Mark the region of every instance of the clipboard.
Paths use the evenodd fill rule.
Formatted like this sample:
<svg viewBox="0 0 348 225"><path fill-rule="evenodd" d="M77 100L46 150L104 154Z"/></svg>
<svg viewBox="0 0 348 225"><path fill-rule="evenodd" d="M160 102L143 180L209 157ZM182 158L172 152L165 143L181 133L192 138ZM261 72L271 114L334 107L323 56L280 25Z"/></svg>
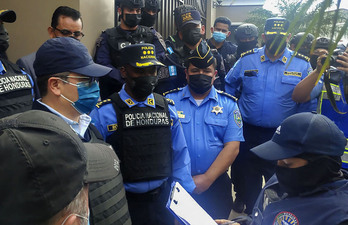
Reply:
<svg viewBox="0 0 348 225"><path fill-rule="evenodd" d="M169 198L166 206L182 224L187 225L218 225L210 216L191 196L178 182L174 182L172 186Z"/></svg>

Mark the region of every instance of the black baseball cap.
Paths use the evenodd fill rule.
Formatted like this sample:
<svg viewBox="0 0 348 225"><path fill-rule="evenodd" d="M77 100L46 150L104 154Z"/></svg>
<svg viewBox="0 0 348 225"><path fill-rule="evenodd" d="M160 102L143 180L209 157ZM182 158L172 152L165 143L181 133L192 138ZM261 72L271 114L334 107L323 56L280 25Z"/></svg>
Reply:
<svg viewBox="0 0 348 225"><path fill-rule="evenodd" d="M189 63L191 63L195 66L199 68L206 68L210 66L214 61L214 57L212 53L209 45L204 41L202 41L196 48L195 50L191 52L188 58Z"/></svg>
<svg viewBox="0 0 348 225"><path fill-rule="evenodd" d="M121 64L124 65L128 64L134 67L140 68L144 68L152 66L165 66L161 62L157 60L155 53L155 46L151 44L134 44L128 46L121 49L121 56L122 54Z"/></svg>
<svg viewBox="0 0 348 225"><path fill-rule="evenodd" d="M289 29L289 21L284 18L276 17L274 18L270 18L266 20L264 31L265 35L273 35L278 34L283 35L287 35L288 27Z"/></svg>
<svg viewBox="0 0 348 225"><path fill-rule="evenodd" d="M34 67L37 77L55 74L63 72L74 72L83 75L91 77L100 77L108 74L111 70L111 68L98 64L94 63L91 56L88 51L88 50L82 43L75 39L70 37L58 37L47 40L38 50L36 54L36 58L34 62Z"/></svg>
<svg viewBox="0 0 348 225"><path fill-rule="evenodd" d="M13 10L3 9L4 10L0 10L0 21L10 23L12 23L16 21L16 14Z"/></svg>
<svg viewBox="0 0 348 225"><path fill-rule="evenodd" d="M343 155L347 141L342 131L337 126L335 123L325 116L314 112L297 113L289 117L283 121L274 134L271 140L251 149L257 156L267 160L277 160L295 157L303 153L307 153L332 156L339 156Z"/></svg>
<svg viewBox="0 0 348 225"><path fill-rule="evenodd" d="M0 224L23 224L32 225L40 224L55 215L68 205L77 195L85 183L102 181L114 178L120 173L118 159L112 148L105 144L97 144L83 143L78 136L64 120L54 114L42 111L32 110L18 114L0 119L0 159L1 163L0 178L3 182L0 186L1 197L0 210Z"/></svg>

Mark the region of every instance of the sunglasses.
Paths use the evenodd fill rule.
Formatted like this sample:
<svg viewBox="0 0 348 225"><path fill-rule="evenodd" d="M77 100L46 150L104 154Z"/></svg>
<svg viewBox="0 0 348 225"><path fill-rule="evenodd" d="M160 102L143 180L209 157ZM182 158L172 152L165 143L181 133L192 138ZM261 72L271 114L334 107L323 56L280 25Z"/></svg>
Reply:
<svg viewBox="0 0 348 225"><path fill-rule="evenodd" d="M65 29L61 29L63 30L57 28L53 28L58 31L63 35L66 36L72 36L77 39L82 39L80 38L84 37L84 35L81 31L77 31L73 32L69 30Z"/></svg>

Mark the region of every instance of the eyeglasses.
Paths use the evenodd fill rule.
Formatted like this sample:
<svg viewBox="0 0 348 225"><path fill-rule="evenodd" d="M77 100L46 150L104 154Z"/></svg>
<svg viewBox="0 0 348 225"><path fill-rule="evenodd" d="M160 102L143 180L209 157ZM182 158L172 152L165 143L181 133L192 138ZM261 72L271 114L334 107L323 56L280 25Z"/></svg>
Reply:
<svg viewBox="0 0 348 225"><path fill-rule="evenodd" d="M95 81L96 83L96 78L94 77L80 76L76 76L68 75L71 73L65 72L67 73L63 72L65 73L56 74L52 77L57 77L61 79L63 82L71 84L75 86L77 86L77 84L74 84L69 82L63 79L69 78L76 79L81 79L84 81L80 81L77 83L82 83L80 84L87 86L91 86Z"/></svg>
<svg viewBox="0 0 348 225"><path fill-rule="evenodd" d="M59 30L61 29L55 28L54 29L58 31L63 35L66 36L70 36L74 37L74 38L79 40L80 39L85 36L84 35L81 31L75 31L73 32L69 30L65 29Z"/></svg>

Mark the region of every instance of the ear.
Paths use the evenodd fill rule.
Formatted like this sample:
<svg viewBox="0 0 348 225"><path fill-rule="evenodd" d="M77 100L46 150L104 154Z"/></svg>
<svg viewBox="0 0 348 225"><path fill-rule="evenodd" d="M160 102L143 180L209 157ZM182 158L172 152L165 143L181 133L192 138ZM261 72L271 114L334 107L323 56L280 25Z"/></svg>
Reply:
<svg viewBox="0 0 348 225"><path fill-rule="evenodd" d="M186 79L188 83L189 81L189 77L187 69L185 69Z"/></svg>
<svg viewBox="0 0 348 225"><path fill-rule="evenodd" d="M229 31L226 36L227 37L229 37L231 33L230 31Z"/></svg>
<svg viewBox="0 0 348 225"><path fill-rule="evenodd" d="M214 27L211 27L210 31L211 29L211 33L214 33Z"/></svg>
<svg viewBox="0 0 348 225"><path fill-rule="evenodd" d="M55 31L53 27L48 27L48 30L47 28L49 36L51 39L56 37L55 33L53 32Z"/></svg>
<svg viewBox="0 0 348 225"><path fill-rule="evenodd" d="M178 31L178 33L180 40L183 40L183 36L182 31Z"/></svg>
<svg viewBox="0 0 348 225"><path fill-rule="evenodd" d="M291 34L290 32L286 40L287 44L289 42L292 35Z"/></svg>
<svg viewBox="0 0 348 225"><path fill-rule="evenodd" d="M120 74L121 72L121 77L125 79L127 77L127 73L125 67L123 66L119 68Z"/></svg>
<svg viewBox="0 0 348 225"><path fill-rule="evenodd" d="M265 44L266 42L265 34L263 32L261 36L262 38L262 39L264 42Z"/></svg>
<svg viewBox="0 0 348 225"><path fill-rule="evenodd" d="M201 34L204 35L205 33L205 26L203 25L201 25Z"/></svg>
<svg viewBox="0 0 348 225"><path fill-rule="evenodd" d="M78 217L74 215L69 215L71 216L67 215L69 216L64 223L64 225L79 225L80 223L80 219Z"/></svg>
<svg viewBox="0 0 348 225"><path fill-rule="evenodd" d="M48 79L47 84L47 89L48 93L51 93L56 96L60 96L61 92L61 87L62 83L56 78L54 77L52 77Z"/></svg>

